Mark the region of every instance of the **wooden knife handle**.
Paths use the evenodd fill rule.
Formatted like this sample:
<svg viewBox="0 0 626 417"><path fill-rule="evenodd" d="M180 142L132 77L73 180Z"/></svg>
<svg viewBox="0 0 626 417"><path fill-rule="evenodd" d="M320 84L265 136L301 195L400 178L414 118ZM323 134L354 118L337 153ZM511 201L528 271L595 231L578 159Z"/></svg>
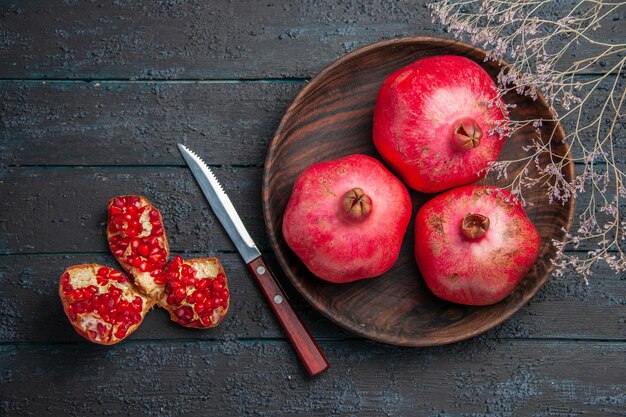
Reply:
<svg viewBox="0 0 626 417"><path fill-rule="evenodd" d="M287 301L286 296L278 285L275 277L270 270L262 256L255 259L248 264L248 267L256 279L285 332L286 333L310 376L316 375L328 368L329 364L310 334Z"/></svg>

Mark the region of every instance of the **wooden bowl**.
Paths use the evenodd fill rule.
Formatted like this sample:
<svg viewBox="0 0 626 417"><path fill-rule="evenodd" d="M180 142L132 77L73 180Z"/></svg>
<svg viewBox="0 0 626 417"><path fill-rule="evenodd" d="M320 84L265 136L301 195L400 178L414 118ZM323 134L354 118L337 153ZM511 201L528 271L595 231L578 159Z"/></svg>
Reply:
<svg viewBox="0 0 626 417"><path fill-rule="evenodd" d="M390 271L380 277L347 284L331 284L314 276L285 243L281 230L281 220L296 177L311 164L355 153L367 154L381 160L373 144L371 136L373 111L378 91L385 78L396 70L422 57L447 54L461 55L476 61L495 78L504 63L484 62L485 51L467 44L441 38L417 37L390 40L363 47L338 59L322 71L303 88L286 112L269 147L264 171L263 186L264 217L273 249L286 275L303 297L328 318L353 332L368 338L390 344L412 346L432 346L460 341L480 334L506 320L530 300L546 281L553 268L550 260L556 253L551 241L564 239L564 230L571 226L575 202L548 204L547 184L528 191L524 195L533 205L525 209L540 233L542 240L539 258L532 269L510 296L495 305L483 307L472 307L445 302L432 295L422 279L414 258L414 223L409 225L398 261ZM553 115L542 98L536 100L514 94L504 98L506 102L517 104L510 117L515 120L538 118L551 119ZM564 134L561 126L545 124L542 128L542 141L552 140L552 153L567 159L564 176L570 181L574 174L568 148L562 141ZM532 128L514 134L506 141L499 160L511 160L527 155L522 149L534 132ZM418 209L431 195L410 191L413 202L413 220ZM504 186L505 182L488 177L479 182ZM509 175L514 175L521 167L512 166ZM530 164L531 176L538 174Z"/></svg>

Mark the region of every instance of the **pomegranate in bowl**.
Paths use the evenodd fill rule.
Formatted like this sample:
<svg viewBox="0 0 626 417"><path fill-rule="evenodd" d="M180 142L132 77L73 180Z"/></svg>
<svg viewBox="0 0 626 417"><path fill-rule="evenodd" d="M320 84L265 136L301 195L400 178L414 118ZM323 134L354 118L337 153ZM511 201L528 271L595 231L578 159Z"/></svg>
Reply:
<svg viewBox="0 0 626 417"><path fill-rule="evenodd" d="M520 204L509 191L492 186L470 185L450 190L433 198L421 207L415 220L415 256L420 271L428 287L439 298L457 303L476 306L494 304L508 296L533 266L538 255L540 246L540 236Z"/></svg>
<svg viewBox="0 0 626 417"><path fill-rule="evenodd" d="M282 230L286 242L313 274L327 281L338 283L344 283L378 276L389 270L397 260L404 235L410 219L412 205L408 192L402 183L377 160L365 155L355 154L338 159L311 165L296 180L283 217Z"/></svg>
<svg viewBox="0 0 626 417"><path fill-rule="evenodd" d="M440 55L421 59L395 72L385 79L378 93L374 111L373 134L374 145L385 160L408 186L421 192L435 193L457 186L472 183L483 177L489 163L496 160L503 144L508 117L491 76L475 62L467 58L454 55Z"/></svg>

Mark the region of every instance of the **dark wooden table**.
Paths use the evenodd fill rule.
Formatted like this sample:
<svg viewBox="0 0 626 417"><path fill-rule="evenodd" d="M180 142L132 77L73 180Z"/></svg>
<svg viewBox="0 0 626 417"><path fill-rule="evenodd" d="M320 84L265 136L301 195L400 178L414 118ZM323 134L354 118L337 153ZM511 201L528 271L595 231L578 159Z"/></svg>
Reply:
<svg viewBox="0 0 626 417"><path fill-rule="evenodd" d="M42 2L2 2L0 24L1 169L0 181L0 416L263 416L290 415L313 416L575 416L626 415L626 278L599 264L588 287L573 272L551 280L530 303L506 323L473 340L436 348L400 348L363 340L334 325L306 304L283 279L293 304L320 343L332 366L324 375L308 379L239 256L202 197L174 144L182 141L204 156L216 171L258 244L279 272L269 248L261 209L261 176L267 146L286 107L311 76L344 53L371 42L407 35L448 36L440 27L431 23L428 9L420 2L221 1L151 2L144 5L109 2L46 4ZM191 256L219 256L231 280L232 308L220 328L204 331L184 329L169 322L164 311L154 311L128 340L111 348L90 344L74 333L62 311L56 291L59 274L71 264L94 262L117 267L104 237L107 199L119 194L142 194L161 207L173 252ZM620 12L598 31L606 40L624 39L626 15Z"/></svg>

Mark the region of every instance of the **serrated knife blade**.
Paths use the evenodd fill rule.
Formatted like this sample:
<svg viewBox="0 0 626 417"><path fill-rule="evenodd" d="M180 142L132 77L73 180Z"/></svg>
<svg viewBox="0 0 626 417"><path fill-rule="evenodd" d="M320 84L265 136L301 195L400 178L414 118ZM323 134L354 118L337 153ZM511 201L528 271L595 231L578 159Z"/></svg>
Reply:
<svg viewBox="0 0 626 417"><path fill-rule="evenodd" d="M197 154L181 144L177 144L179 149L212 209L247 264L261 255L258 249L247 231L231 201L212 171L206 164Z"/></svg>
<svg viewBox="0 0 626 417"><path fill-rule="evenodd" d="M263 258L243 224L233 205L215 175L207 165L198 155L182 144L178 144L179 149L212 209L243 258L248 268L255 278L263 293L296 351L309 375L317 375L329 367L328 363L319 348L302 322L298 317L290 305L276 278Z"/></svg>

